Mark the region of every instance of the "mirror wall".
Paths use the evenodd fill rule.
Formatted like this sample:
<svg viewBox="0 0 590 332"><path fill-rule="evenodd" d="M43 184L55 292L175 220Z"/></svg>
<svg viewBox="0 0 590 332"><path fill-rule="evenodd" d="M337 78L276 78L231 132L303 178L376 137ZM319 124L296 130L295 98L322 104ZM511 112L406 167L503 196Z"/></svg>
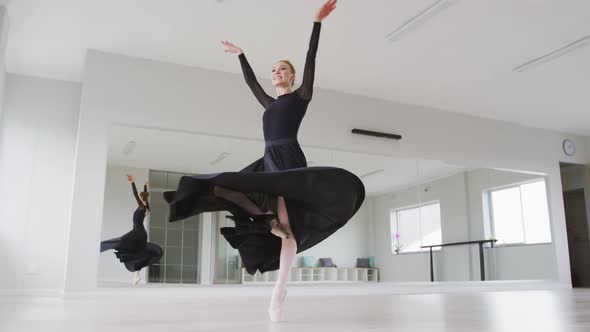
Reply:
<svg viewBox="0 0 590 332"><path fill-rule="evenodd" d="M462 165L445 161L396 158L352 152L336 151L302 146L310 166L333 166L345 168L360 177L366 187L367 197L361 209L348 224L327 240L299 255L298 268L303 265L304 256L317 267L320 258L330 258L339 268L356 267L359 258L368 258L378 271L378 281L383 282L477 281L483 280L556 280L557 272L554 250L551 239L551 224L545 175L525 171L488 169L485 165ZM264 146L262 141L200 135L188 133L126 127L111 127L110 134L102 240L121 235L132 227L131 218L135 205L124 174L133 173L139 181L150 181L152 212L146 221L150 241L159 245L166 251L162 261L145 272L148 282L193 284L206 283L231 284L249 283L253 280L243 273L238 253L219 235L219 228L230 225L224 212L205 214L181 222L167 223L167 207L162 197L162 191L175 189L181 175L213 173L239 170L261 156ZM99 278L101 282L129 280L128 271L108 252L100 255ZM268 273L257 281L273 281L273 273Z"/></svg>
<svg viewBox="0 0 590 332"><path fill-rule="evenodd" d="M385 261L383 274L389 275L391 281L455 281L556 279L556 262L551 236L546 181L544 175L524 172L455 166L438 161L418 160L416 182L389 190L374 197L375 202L374 209L378 228L384 230L389 226L391 260L382 254L387 248L385 243L375 253ZM432 273L430 267L430 249L432 245Z"/></svg>

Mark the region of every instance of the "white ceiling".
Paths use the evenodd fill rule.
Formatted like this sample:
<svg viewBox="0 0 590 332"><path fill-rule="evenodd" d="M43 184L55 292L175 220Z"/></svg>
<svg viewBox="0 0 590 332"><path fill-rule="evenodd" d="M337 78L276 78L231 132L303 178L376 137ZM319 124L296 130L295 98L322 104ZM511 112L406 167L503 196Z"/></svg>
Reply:
<svg viewBox="0 0 590 332"><path fill-rule="evenodd" d="M324 23L318 59L316 86L335 90L436 108L544 128L590 136L590 47L581 48L550 63L522 72L513 72L512 68L590 34L590 0L454 0L451 6L392 44L383 37L435 0L378 0L366 1L340 0L337 9ZM6 59L8 72L75 81L80 81L85 52L89 48L174 63L238 73L240 69L235 57L223 53L219 40L228 39L244 48L259 76L266 77L265 69L279 58L291 58L298 69L302 68L313 16L321 0L201 0L197 1L181 0L14 0L9 3L10 28Z"/></svg>
<svg viewBox="0 0 590 332"><path fill-rule="evenodd" d="M259 141L252 141L214 136L207 136L178 132L116 126L111 128L109 137L108 164L194 174L203 174L227 171L238 171L261 157L263 153L264 143ZM303 147L310 166L334 166L346 169L360 177L364 184L368 195L374 195L448 176L461 172L465 168L431 160L420 160L402 159L373 155ZM131 153L125 154L124 149L130 141L135 141L135 147ZM229 154L223 160L211 165L223 152ZM373 175L362 176L376 171Z"/></svg>

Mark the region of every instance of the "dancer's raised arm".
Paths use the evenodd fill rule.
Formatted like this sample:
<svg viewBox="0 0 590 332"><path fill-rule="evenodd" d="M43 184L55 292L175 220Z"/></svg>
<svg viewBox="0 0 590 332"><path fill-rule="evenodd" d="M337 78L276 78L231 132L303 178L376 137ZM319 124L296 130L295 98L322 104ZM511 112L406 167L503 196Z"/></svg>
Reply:
<svg viewBox="0 0 590 332"><path fill-rule="evenodd" d="M302 99L308 100L312 99L315 70L315 60L319 42L321 23L336 7L335 7L337 0L329 0L319 9L315 16L313 28L311 36L304 69L301 87L297 91Z"/></svg>
<svg viewBox="0 0 590 332"><path fill-rule="evenodd" d="M133 195L136 200L138 204L138 205L142 205L142 203L139 197L137 189L135 185L133 176L129 174L127 174L127 178L130 183L131 183Z"/></svg>
<svg viewBox="0 0 590 332"><path fill-rule="evenodd" d="M256 77L241 48L228 41L222 41L222 43L226 48L223 52L237 54L239 58L241 65L242 71L246 82L257 99L265 109L267 108L274 99L267 94L260 85L256 78Z"/></svg>

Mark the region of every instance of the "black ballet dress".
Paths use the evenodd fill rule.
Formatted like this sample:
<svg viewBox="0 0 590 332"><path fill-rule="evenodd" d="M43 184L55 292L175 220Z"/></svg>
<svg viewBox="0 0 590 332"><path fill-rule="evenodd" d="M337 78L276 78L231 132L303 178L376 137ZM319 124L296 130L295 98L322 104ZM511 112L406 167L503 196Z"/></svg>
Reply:
<svg viewBox="0 0 590 332"><path fill-rule="evenodd" d="M275 99L266 94L258 82L244 54L238 55L245 79L257 99L265 109L263 116L263 128L265 148L263 157L238 172L228 172L182 177L176 191L167 192L163 195L170 206L170 222L184 219L199 213L226 210L234 214L247 213L238 206L214 195L212 190L215 185L244 193L264 211L276 211L276 196L284 196L291 228L297 245L297 252L301 252L321 242L347 223L361 206L365 195L363 183L357 176L343 169L332 167L308 167L305 156L297 140L298 131L312 96L316 53L318 46L321 24L316 21L313 28L301 86L291 93L282 95ZM261 232L236 219L236 227L222 227L221 232L231 245L238 250L247 272L253 275L257 270L264 272L278 269L281 245L281 239L267 232Z"/></svg>
<svg viewBox="0 0 590 332"><path fill-rule="evenodd" d="M134 196L138 204L138 206L133 215L133 229L127 233L120 237L107 240L101 242L100 253L114 248L116 257L121 261L130 272L138 271L145 267L158 262L163 255L163 251L161 247L155 244L147 242L147 233L143 223L147 211L149 211L149 202L146 207L140 200L135 184L132 181L132 188ZM144 192L147 192L147 186L144 186Z"/></svg>

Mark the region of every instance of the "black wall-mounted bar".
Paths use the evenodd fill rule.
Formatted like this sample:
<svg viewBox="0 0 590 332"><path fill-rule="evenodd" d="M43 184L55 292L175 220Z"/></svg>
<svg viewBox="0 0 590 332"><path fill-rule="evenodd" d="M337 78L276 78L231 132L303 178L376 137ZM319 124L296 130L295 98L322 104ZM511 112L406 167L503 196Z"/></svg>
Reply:
<svg viewBox="0 0 590 332"><path fill-rule="evenodd" d="M359 129L354 128L351 133L356 134L370 136L376 137L380 137L398 140L399 140L403 137L401 135L385 133L372 131Z"/></svg>

